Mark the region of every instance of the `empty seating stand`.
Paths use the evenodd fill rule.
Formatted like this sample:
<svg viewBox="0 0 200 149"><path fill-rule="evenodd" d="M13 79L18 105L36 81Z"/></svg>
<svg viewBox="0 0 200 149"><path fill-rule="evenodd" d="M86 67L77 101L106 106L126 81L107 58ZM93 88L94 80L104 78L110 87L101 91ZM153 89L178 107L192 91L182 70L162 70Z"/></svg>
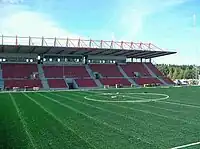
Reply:
<svg viewBox="0 0 200 149"><path fill-rule="evenodd" d="M133 78L133 79L138 85L151 84L161 84L162 86L162 83L156 78Z"/></svg>
<svg viewBox="0 0 200 149"><path fill-rule="evenodd" d="M85 68L85 66L81 65L83 66L43 66L44 72L46 78L61 78L65 77L70 78L77 78L90 77L88 73Z"/></svg>
<svg viewBox="0 0 200 149"><path fill-rule="evenodd" d="M59 89L64 88L62 89L67 88L68 88L67 84L65 83L64 79L48 79L48 83L50 88L61 88Z"/></svg>
<svg viewBox="0 0 200 149"><path fill-rule="evenodd" d="M64 67L58 66L43 66L44 74L46 78L62 78L64 75Z"/></svg>
<svg viewBox="0 0 200 149"><path fill-rule="evenodd" d="M158 76L165 76L155 67L157 66L155 66L151 63L146 63L146 64L152 71L152 73L153 71L155 75Z"/></svg>
<svg viewBox="0 0 200 149"><path fill-rule="evenodd" d="M43 67L45 79L46 79L50 88L56 89L65 89L69 88L66 82L62 77L70 78L76 82L77 86L81 88L88 87L97 87L96 82L91 78L86 69L84 65L73 65L69 66L67 65L63 66L45 65ZM17 87L22 88L29 88L38 87L42 88L41 82L38 77L32 78L32 74L38 73L38 69L36 64L2 64L2 79L4 82L4 87L9 88ZM115 64L90 64L90 67L93 72L97 72L101 74L101 76L99 80L103 86L104 85L115 86L116 84L120 84L124 86L130 86L131 84L128 79L129 78L124 78L119 69ZM129 64L120 65L128 77L132 78L138 85L151 84L163 84L156 78L152 78L145 66L141 63L127 63ZM163 76L163 75L154 65L150 63L146 63L151 70L158 76L162 78L166 83L170 85L174 84L173 81L168 78ZM134 76L134 72L137 72L141 74L141 77Z"/></svg>
<svg viewBox="0 0 200 149"><path fill-rule="evenodd" d="M147 69L146 69L142 63L128 63L125 65L120 65L124 71L127 75L129 77L134 77L134 72L138 72L139 73L143 76L151 76Z"/></svg>
<svg viewBox="0 0 200 149"><path fill-rule="evenodd" d="M80 87L97 87L96 82L95 84L94 80L90 79L77 79L75 80L79 88Z"/></svg>
<svg viewBox="0 0 200 149"><path fill-rule="evenodd" d="M123 76L116 65L114 64L90 64L90 68L91 68L93 72L97 72L99 73L104 77L123 77Z"/></svg>
<svg viewBox="0 0 200 149"><path fill-rule="evenodd" d="M100 79L100 80L103 85L115 86L117 84L122 84L124 86L130 86L131 84L127 79L123 78L104 78Z"/></svg>
<svg viewBox="0 0 200 149"><path fill-rule="evenodd" d="M4 88L7 88L12 89L13 87L24 88L30 88L37 87L42 88L42 84L40 80L28 80L23 79L19 80L5 80L4 83Z"/></svg>
<svg viewBox="0 0 200 149"><path fill-rule="evenodd" d="M3 72L2 74L3 78L26 78L26 79L31 77L32 74L33 76L33 73L38 73L37 65L35 64L2 64L2 68Z"/></svg>
<svg viewBox="0 0 200 149"><path fill-rule="evenodd" d="M175 85L175 84L170 78L164 77L165 78L161 78L168 84L171 85Z"/></svg>
<svg viewBox="0 0 200 149"><path fill-rule="evenodd" d="M40 80L38 78L38 73L37 65L35 64L2 64L2 76L4 80L4 88L10 88L10 89L14 87L23 88L30 88L37 87L41 88L43 87ZM37 75L33 75L36 74L37 74Z"/></svg>

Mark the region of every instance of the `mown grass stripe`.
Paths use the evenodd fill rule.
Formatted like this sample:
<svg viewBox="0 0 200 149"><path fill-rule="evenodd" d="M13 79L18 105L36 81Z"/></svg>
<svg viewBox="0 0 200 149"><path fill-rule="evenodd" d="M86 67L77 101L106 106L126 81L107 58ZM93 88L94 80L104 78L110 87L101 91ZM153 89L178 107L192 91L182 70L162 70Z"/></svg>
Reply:
<svg viewBox="0 0 200 149"><path fill-rule="evenodd" d="M36 100L25 93L23 93L25 96L37 105L47 113L50 115L57 121L64 126L64 128L69 130L74 133L74 134L80 138L80 139L88 144L89 144L89 146L95 149L96 149L98 148L89 142L84 138L79 135L71 128L64 123L61 121L63 120L61 120L55 115L51 112L46 109L46 108L36 101Z"/></svg>
<svg viewBox="0 0 200 149"><path fill-rule="evenodd" d="M72 94L74 95L70 94L71 95L67 94L65 96L64 92L62 95L58 94L56 94L57 96L62 98L69 99L70 101L74 101L73 100L78 98L73 97L75 98L72 97L75 96L80 98L79 101L80 101L81 97L83 98L83 96L82 95L78 93L76 93ZM159 140L160 143L161 141L164 146L166 139L165 141L163 140ZM50 94L54 95L54 93L47 93ZM67 101L68 100L63 100L63 102ZM168 147L171 146L169 143ZM83 100L84 103L88 103L89 102L84 102ZM162 133L164 130L161 130ZM56 99L57 99L56 95L55 98ZM170 130L166 130L164 131L168 131ZM82 103L80 102L78 102L78 103ZM70 104L73 105L73 104L74 103ZM68 98L71 97L70 99ZM83 104L86 105L88 104ZM54 98L53 96L52 98ZM90 103L92 103L91 101ZM93 107L95 107L94 105ZM109 112L108 110L107 112ZM164 128L163 126L162 128ZM156 143L155 144L156 146Z"/></svg>
<svg viewBox="0 0 200 149"><path fill-rule="evenodd" d="M152 107L153 108L162 110L176 113L181 113L181 111L174 110L166 108L159 107L151 105L150 106L147 102L146 104L142 103L138 103L136 104L148 107Z"/></svg>
<svg viewBox="0 0 200 149"><path fill-rule="evenodd" d="M136 121L140 122L141 121L137 119L129 116L126 116L126 115L115 112L112 111L98 106L94 106L94 105L83 102L82 102L79 100L74 100L71 98L58 94L54 93L50 93L50 94L55 95L59 97L67 99L74 102L82 104L87 106L101 110L115 115L126 118L127 119L134 121ZM72 94L72 96L75 96L81 98L81 96L76 94ZM116 107L115 104L114 106ZM162 109L164 109L163 107Z"/></svg>
<svg viewBox="0 0 200 149"><path fill-rule="evenodd" d="M14 106L16 110L20 120L23 126L24 130L28 137L28 139L29 139L31 144L34 149L37 149L36 144L33 142L35 142L33 137L30 133L26 123L22 115L21 114L21 113L16 103L15 98L11 95L13 94L9 93L11 99Z"/></svg>
<svg viewBox="0 0 200 149"><path fill-rule="evenodd" d="M130 133L125 131L121 130L121 128L118 128L109 124L106 122L100 120L91 116L89 116L89 115L82 112L72 107L62 103L58 101L53 99L53 98L47 96L40 93L37 93L44 97L60 105L61 106L65 107L72 110L73 111L82 115L90 119L99 123L100 124L102 124L121 133L125 135L127 135L140 140L141 141L148 144L155 146L155 144L153 144L147 141L142 140L141 138L137 138L134 136L130 135Z"/></svg>
<svg viewBox="0 0 200 149"><path fill-rule="evenodd" d="M132 117L128 116L115 112L112 111L101 107L92 105L87 103L82 102L78 100L74 100L71 98L60 95L61 94L49 93L58 97L59 97L67 99L73 102L79 103L88 107L94 108L102 111L110 113L117 116L122 117L126 119L128 119L134 122L136 121L140 122L140 120L138 120ZM134 137L138 139L138 138L143 141L147 139L141 138L134 136ZM79 95L75 94L72 95L80 97ZM146 141L144 142L148 142L150 141ZM138 132L137 135L139 135Z"/></svg>
<svg viewBox="0 0 200 149"><path fill-rule="evenodd" d="M196 108L200 109L200 106L196 105L192 105L188 104L175 102L161 101L156 101L159 102L168 104L172 104L182 106L193 108Z"/></svg>
<svg viewBox="0 0 200 149"><path fill-rule="evenodd" d="M182 122L192 125L199 126L199 122L198 124L193 122L188 121L181 119L179 119L172 117L160 114L153 112L148 111L146 110L142 110L138 109L125 106L123 106L118 104L110 103L106 103L117 107L125 108L126 109L130 109L130 110L142 112L147 114L161 117L173 120ZM93 95L96 96L101 97L98 95ZM110 98L106 97L104 98L108 98L108 99ZM163 102L162 100L161 102Z"/></svg>

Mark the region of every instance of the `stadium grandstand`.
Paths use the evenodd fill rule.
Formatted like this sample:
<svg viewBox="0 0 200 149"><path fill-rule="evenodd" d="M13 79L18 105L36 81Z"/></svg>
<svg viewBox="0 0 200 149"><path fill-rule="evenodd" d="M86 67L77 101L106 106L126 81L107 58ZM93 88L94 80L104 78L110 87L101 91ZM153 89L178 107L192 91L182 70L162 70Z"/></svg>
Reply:
<svg viewBox="0 0 200 149"><path fill-rule="evenodd" d="M150 43L119 42L115 41L92 40L72 39L48 38L9 36L1 36L0 38L0 88L3 90L48 90L58 90L79 89L92 88L115 87L128 87L151 86L169 86L175 84L171 80L162 74L152 63L152 59L158 57L177 53L162 49Z"/></svg>
<svg viewBox="0 0 200 149"><path fill-rule="evenodd" d="M150 43L119 42L114 41L71 39L27 37L19 37L1 36L0 51L0 87L2 91L0 95L0 148L14 148L47 149L51 148L58 149L65 148L76 149L148 149L167 148L176 149L196 146L200 145L199 138L200 134L199 121L199 86L178 86L169 78L163 75L153 63L153 59L157 57L170 55L177 53L162 49Z"/></svg>
<svg viewBox="0 0 200 149"><path fill-rule="evenodd" d="M85 1L81 0L0 0L0 136L0 149L187 149L200 149L200 71L199 50L200 26L199 22L200 10L200 0L89 0Z"/></svg>

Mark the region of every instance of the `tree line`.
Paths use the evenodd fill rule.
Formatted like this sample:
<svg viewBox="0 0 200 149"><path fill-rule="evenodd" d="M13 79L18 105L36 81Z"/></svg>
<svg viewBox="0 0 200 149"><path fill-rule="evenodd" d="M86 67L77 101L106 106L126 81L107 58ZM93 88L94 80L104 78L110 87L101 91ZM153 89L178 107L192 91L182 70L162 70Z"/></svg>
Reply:
<svg viewBox="0 0 200 149"><path fill-rule="evenodd" d="M157 68L166 76L172 79L172 80L179 79L196 79L197 73L199 76L199 70L200 68L193 65L173 65L161 64L157 64Z"/></svg>

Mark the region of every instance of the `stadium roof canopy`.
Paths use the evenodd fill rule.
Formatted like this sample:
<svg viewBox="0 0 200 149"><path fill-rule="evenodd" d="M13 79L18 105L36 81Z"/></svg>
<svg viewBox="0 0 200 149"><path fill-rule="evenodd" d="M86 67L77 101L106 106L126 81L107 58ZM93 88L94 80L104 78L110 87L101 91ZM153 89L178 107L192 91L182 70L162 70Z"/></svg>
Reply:
<svg viewBox="0 0 200 149"><path fill-rule="evenodd" d="M128 58L144 58L146 59L158 57L173 54L177 53L176 52L172 52L165 50L163 50L153 44L149 43L143 43L125 42L121 41L121 42L112 41L94 40L71 39L67 38L66 39L62 38L47 38L31 37L5 36L1 36L0 39L0 53L19 53L28 54L32 53L42 55L46 54L65 55L83 55L94 56L92 55L99 56L124 56Z"/></svg>

